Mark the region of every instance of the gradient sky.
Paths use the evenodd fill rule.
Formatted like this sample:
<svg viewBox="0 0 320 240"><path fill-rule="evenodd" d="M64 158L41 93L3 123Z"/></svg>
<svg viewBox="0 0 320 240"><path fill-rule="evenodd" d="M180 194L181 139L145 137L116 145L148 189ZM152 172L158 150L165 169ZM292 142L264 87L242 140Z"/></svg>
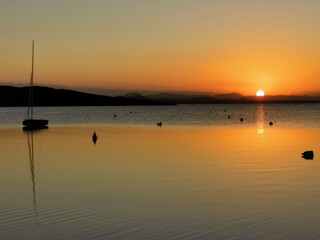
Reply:
<svg viewBox="0 0 320 240"><path fill-rule="evenodd" d="M36 47L35 82L42 85L59 85L69 87L78 87L139 90L225 92L236 92L252 95L259 89L263 89L267 94L300 94L320 91L320 0L158 0L28 0L0 0L0 84L28 83L31 69L31 43L34 38Z"/></svg>

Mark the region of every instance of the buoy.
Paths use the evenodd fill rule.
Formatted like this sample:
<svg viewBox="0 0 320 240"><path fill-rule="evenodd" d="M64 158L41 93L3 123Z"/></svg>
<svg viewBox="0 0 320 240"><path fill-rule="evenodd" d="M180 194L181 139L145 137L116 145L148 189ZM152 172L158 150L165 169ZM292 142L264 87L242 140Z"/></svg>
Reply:
<svg viewBox="0 0 320 240"><path fill-rule="evenodd" d="M243 122L243 118L240 118L240 121Z"/></svg>
<svg viewBox="0 0 320 240"><path fill-rule="evenodd" d="M273 124L273 122L269 122L269 125L272 126Z"/></svg>
<svg viewBox="0 0 320 240"><path fill-rule="evenodd" d="M230 119L231 118L229 114L228 119Z"/></svg>
<svg viewBox="0 0 320 240"><path fill-rule="evenodd" d="M162 122L158 122L157 125L157 126L161 127L162 126Z"/></svg>
<svg viewBox="0 0 320 240"><path fill-rule="evenodd" d="M92 139L94 143L95 144L98 138L98 135L97 137L96 133L95 131L92 137Z"/></svg>

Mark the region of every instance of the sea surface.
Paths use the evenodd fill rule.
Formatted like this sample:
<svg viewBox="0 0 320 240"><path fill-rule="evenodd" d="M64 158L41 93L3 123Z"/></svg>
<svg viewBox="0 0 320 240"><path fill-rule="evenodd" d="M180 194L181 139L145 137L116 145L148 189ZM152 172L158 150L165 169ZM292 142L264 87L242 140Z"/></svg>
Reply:
<svg viewBox="0 0 320 240"><path fill-rule="evenodd" d="M223 104L217 105L193 105L130 107L35 107L35 118L49 118L49 129L29 132L23 131L21 123L26 116L26 108L0 108L0 239L112 239L281 239L320 239L320 104ZM307 150L314 150L314 160L304 160L300 154ZM99 138L96 143L92 143L92 135L95 130ZM156 123L162 121L162 127L157 127ZM271 120L274 126L268 126Z"/></svg>

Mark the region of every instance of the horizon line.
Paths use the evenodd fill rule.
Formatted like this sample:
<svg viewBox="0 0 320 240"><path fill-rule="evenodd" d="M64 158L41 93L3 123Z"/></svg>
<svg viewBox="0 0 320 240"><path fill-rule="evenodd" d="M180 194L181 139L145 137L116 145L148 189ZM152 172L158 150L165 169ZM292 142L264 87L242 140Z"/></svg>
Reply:
<svg viewBox="0 0 320 240"><path fill-rule="evenodd" d="M184 90L142 90L114 89L102 88L80 87L82 86L76 87L71 86L55 85L48 85L36 84L35 86L43 87L47 87L51 88L60 89L72 90L81 92L81 91L85 92L99 95L103 95L108 92L118 92L118 94L114 93L110 95L119 96L120 93L125 94L131 93L138 93L142 95L159 94L174 94L189 95L193 95L200 96L198 95L212 96L221 95L238 94L244 97L255 97L255 94L250 95L248 94L243 94L239 92L235 91L229 92L212 92L200 91L194 90L196 91ZM267 94L263 97L282 96L303 96L316 97L320 97L320 92L311 92L309 93L305 93L297 94L299 93L289 94L282 94L284 93L276 94ZM0 83L0 86L24 87L29 87L29 85L24 83ZM102 93L105 91L106 93Z"/></svg>

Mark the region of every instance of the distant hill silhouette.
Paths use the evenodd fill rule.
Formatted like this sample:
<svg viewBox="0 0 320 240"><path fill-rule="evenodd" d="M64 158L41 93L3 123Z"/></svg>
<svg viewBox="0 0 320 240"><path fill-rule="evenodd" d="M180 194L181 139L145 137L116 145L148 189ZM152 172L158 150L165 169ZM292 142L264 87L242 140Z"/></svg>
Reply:
<svg viewBox="0 0 320 240"><path fill-rule="evenodd" d="M185 94L181 94L163 93L158 93L160 94L146 95L147 98L156 100L161 99L170 100L181 99L188 99L198 97L208 97L207 95L203 94L203 95Z"/></svg>
<svg viewBox="0 0 320 240"><path fill-rule="evenodd" d="M49 88L47 87L39 87L35 86L34 89L34 106L113 106L136 105L158 105L173 104L171 103L166 103L155 100L151 100L146 98L142 99L131 98L127 97L112 97L92 94L79 92L71 90ZM29 87L20 87L4 86L0 86L0 106L28 106Z"/></svg>
<svg viewBox="0 0 320 240"><path fill-rule="evenodd" d="M163 94L150 95L145 96L154 100L160 100L165 102L170 101L176 103L194 104L217 103L257 103L261 102L270 103L289 103L308 102L312 103L312 102L316 103L320 102L320 96L311 96L305 95L301 96L297 95L271 95L263 97L249 96L245 96L239 93L235 93L217 94L213 96L203 95L191 95L171 94L161 93Z"/></svg>
<svg viewBox="0 0 320 240"><path fill-rule="evenodd" d="M130 93L127 93L123 96L131 98L134 97L142 97L143 98L142 94L141 94L138 92L134 92Z"/></svg>
<svg viewBox="0 0 320 240"><path fill-rule="evenodd" d="M164 105L187 104L198 104L249 103L258 103L262 102L267 103L320 103L320 96L304 96L284 95L266 96L258 99L256 96L244 96L238 93L218 94L213 96L205 95L195 95L181 94L163 93L144 96L138 92L128 93L124 96L112 97L81 92L70 90L36 86L34 89L34 106L117 106L150 105ZM0 86L0 106L28 106L28 101L29 87Z"/></svg>
<svg viewBox="0 0 320 240"><path fill-rule="evenodd" d="M301 96L297 95L270 95L268 96L264 96L264 97L260 99L265 102L319 102L320 100L320 96L311 96L313 97L306 95ZM255 96L249 96L246 98L253 100L260 100Z"/></svg>
<svg viewBox="0 0 320 240"><path fill-rule="evenodd" d="M225 99L234 100L244 98L244 96L239 93L229 93L225 94L218 94L213 96L214 98L221 99Z"/></svg>
<svg viewBox="0 0 320 240"><path fill-rule="evenodd" d="M139 99L144 98L155 100L168 103L185 104L212 104L235 103L258 103L262 102L269 103L297 103L301 102L312 103L316 103L320 102L320 96L313 97L305 95L306 96L283 95L267 96L259 98L255 96L244 96L238 93L217 94L213 96L205 95L198 95L180 94L162 93L151 95L146 95L145 97L138 93L130 93L129 95L133 98Z"/></svg>

